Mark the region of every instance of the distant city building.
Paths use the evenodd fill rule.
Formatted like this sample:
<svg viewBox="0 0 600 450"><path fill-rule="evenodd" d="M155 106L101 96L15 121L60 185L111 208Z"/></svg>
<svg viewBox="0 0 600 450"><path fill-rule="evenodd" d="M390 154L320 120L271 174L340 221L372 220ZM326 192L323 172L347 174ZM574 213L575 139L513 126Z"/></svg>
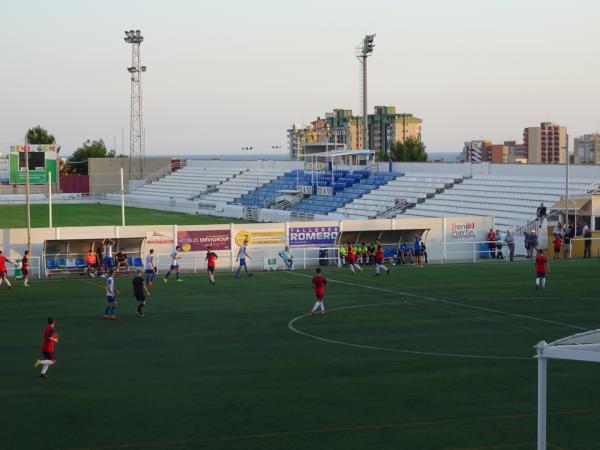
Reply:
<svg viewBox="0 0 600 450"><path fill-rule="evenodd" d="M557 124L549 122L542 122L539 127L529 127L524 129L523 138L524 145L527 150L528 163L547 164L562 164L566 163L567 142L567 129Z"/></svg>
<svg viewBox="0 0 600 450"><path fill-rule="evenodd" d="M600 164L600 133L594 133L581 136L574 139L574 164Z"/></svg>
<svg viewBox="0 0 600 450"><path fill-rule="evenodd" d="M491 161L492 142L488 140L472 140L464 143L463 150L460 159L461 161L466 162L478 163Z"/></svg>
<svg viewBox="0 0 600 450"><path fill-rule="evenodd" d="M465 142L462 152L458 160L462 162L469 162L476 163L489 162L497 164L518 163L527 163L526 152L522 144L518 144L514 141L506 141L502 144L494 144L489 140L475 140Z"/></svg>
<svg viewBox="0 0 600 450"><path fill-rule="evenodd" d="M334 109L332 113L327 113L324 119L319 117L308 126L294 125L287 130L289 157L296 160L303 159L305 155L336 149L357 150L365 148L362 132L362 117L352 115L352 110L342 109ZM369 142L368 149L378 151L384 150L389 153L391 146L397 142L402 142L410 137L420 140L422 120L406 113L398 114L394 107L382 106L375 106L375 114L368 115Z"/></svg>

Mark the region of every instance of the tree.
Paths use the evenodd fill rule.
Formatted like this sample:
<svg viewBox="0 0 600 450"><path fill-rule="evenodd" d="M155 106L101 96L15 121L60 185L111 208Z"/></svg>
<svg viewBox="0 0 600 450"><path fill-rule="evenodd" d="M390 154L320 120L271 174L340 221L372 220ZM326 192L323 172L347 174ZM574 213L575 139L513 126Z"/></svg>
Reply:
<svg viewBox="0 0 600 450"><path fill-rule="evenodd" d="M29 129L26 134L27 143L32 144L55 144L56 142L55 137L51 134L45 129L39 125Z"/></svg>
<svg viewBox="0 0 600 450"><path fill-rule="evenodd" d="M115 158L115 150L108 151L105 144L102 139L91 141L88 139L72 154L68 161L70 173L81 174L88 174L88 158Z"/></svg>
<svg viewBox="0 0 600 450"><path fill-rule="evenodd" d="M385 154L379 154L380 160L386 160L391 159L392 161L426 162L428 158L426 151L426 146L420 140L410 137L403 142L400 141L393 145L389 156Z"/></svg>

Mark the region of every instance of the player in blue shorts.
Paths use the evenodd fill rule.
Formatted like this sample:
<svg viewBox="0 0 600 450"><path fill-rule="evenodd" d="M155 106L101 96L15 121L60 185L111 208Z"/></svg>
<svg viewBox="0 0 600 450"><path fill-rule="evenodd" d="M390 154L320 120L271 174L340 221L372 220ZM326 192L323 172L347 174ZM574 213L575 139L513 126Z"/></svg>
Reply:
<svg viewBox="0 0 600 450"><path fill-rule="evenodd" d="M248 277L254 275L248 270L246 262L246 258L252 259L250 255L249 255L247 251L247 246L248 242L246 239L243 244L240 248L235 261L239 261L239 266L236 273L236 278L239 278L242 267L243 267Z"/></svg>
<svg viewBox="0 0 600 450"><path fill-rule="evenodd" d="M115 287L113 273L114 275L114 270L110 269L108 273L108 277L106 280L106 290L107 304L103 318L103 319L108 320L116 320L116 306L117 308L116 294L117 292Z"/></svg>
<svg viewBox="0 0 600 450"><path fill-rule="evenodd" d="M176 281L181 282L180 276L179 265L179 261L181 260L181 256L179 254L182 250L181 246L176 246L176 249L170 255L171 259L171 263L169 271L165 275L163 280L166 284L168 282L168 278L172 271L176 271Z"/></svg>
<svg viewBox="0 0 600 450"><path fill-rule="evenodd" d="M145 282L148 287L152 287L152 282L157 271L156 263L156 259L154 255L154 249L150 249L148 254L145 259Z"/></svg>

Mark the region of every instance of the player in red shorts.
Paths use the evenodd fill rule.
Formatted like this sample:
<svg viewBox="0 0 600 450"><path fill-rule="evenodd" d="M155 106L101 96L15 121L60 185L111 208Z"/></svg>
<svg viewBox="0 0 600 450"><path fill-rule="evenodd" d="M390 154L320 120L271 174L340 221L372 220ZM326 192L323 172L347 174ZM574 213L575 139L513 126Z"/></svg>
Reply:
<svg viewBox="0 0 600 450"><path fill-rule="evenodd" d="M211 246L207 246L207 255L206 253L207 269L210 283L213 287L215 284L215 272L216 262L218 255L211 250Z"/></svg>
<svg viewBox="0 0 600 450"><path fill-rule="evenodd" d="M322 315L325 314L325 310L323 302L325 287L327 284L326 278L321 274L321 269L316 267L316 275L312 279L312 285L317 299L315 304L309 313L312 315L320 309Z"/></svg>
<svg viewBox="0 0 600 450"><path fill-rule="evenodd" d="M536 279L536 289L545 288L545 276L548 271L548 266L547 259L544 255L544 251L540 249L537 256L535 261L536 273L537 274Z"/></svg>
<svg viewBox="0 0 600 450"><path fill-rule="evenodd" d="M49 366L55 364L56 360L54 350L55 352L55 345L58 341L58 335L55 331L55 323L53 317L48 317L47 321L48 325L44 330L43 335L43 343L41 348L44 358L43 360L36 360L34 366L35 367L42 366L40 377L44 379L48 377L47 373Z"/></svg>
<svg viewBox="0 0 600 450"><path fill-rule="evenodd" d="M354 272L355 274L355 269L362 271L363 270L357 263L357 257L355 253L354 247L349 243L348 244L348 251L347 260L349 267L353 274Z"/></svg>
<svg viewBox="0 0 600 450"><path fill-rule="evenodd" d="M21 265L22 265L23 283L24 287L29 287L28 281L29 279L29 269L28 271L29 265L29 250L25 250L25 251L22 258Z"/></svg>
<svg viewBox="0 0 600 450"><path fill-rule="evenodd" d="M7 274L6 262L12 263L15 266L17 266L17 263L3 255L2 250L0 250L0 287L4 281L7 285L9 290L13 287L8 279Z"/></svg>
<svg viewBox="0 0 600 450"><path fill-rule="evenodd" d="M385 270L388 275L390 274L390 270L383 264L384 260L384 257L383 248L380 241L378 239L377 244L377 246L375 254L375 258L376 272L375 276L379 276L380 275L380 271L381 269Z"/></svg>

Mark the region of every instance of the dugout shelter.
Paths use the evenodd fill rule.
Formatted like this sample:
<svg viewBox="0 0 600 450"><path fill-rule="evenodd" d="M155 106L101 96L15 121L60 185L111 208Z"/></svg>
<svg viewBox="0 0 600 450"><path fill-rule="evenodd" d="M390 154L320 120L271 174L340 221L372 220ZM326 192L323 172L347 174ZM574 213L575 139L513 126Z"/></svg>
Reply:
<svg viewBox="0 0 600 450"><path fill-rule="evenodd" d="M427 245L427 235L431 228L411 228L389 230L391 229L357 230L341 231L338 235L336 241L336 246L341 246L349 241L351 244L372 243L379 240L384 248L384 256L387 258L396 257L400 246L404 240L408 241L410 247L412 248L416 234L420 235L423 242Z"/></svg>
<svg viewBox="0 0 600 450"><path fill-rule="evenodd" d="M94 238L86 239L66 239L46 240L43 245L43 266L45 270L46 276L58 274L83 274L85 270L86 266L85 258L90 248L95 252L102 239ZM135 238L130 237L126 238L116 238L112 240L116 243L113 248L113 258L119 250L123 248L128 257L129 268L140 268L143 266L142 257L142 251L146 238Z"/></svg>

